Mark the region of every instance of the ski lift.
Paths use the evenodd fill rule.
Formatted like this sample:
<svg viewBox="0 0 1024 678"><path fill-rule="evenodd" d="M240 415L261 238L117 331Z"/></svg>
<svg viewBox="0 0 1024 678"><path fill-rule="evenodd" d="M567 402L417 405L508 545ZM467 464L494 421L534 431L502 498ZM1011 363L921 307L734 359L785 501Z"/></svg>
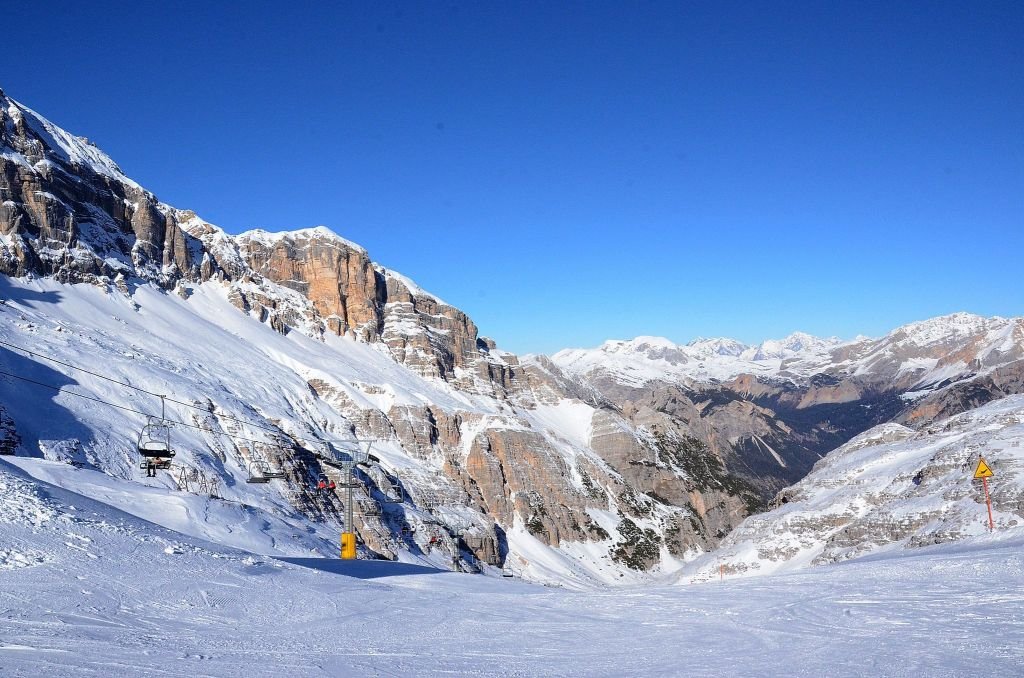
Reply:
<svg viewBox="0 0 1024 678"><path fill-rule="evenodd" d="M356 498L355 503L356 513L365 516L380 516L382 511L380 504L376 500L368 498Z"/></svg>
<svg viewBox="0 0 1024 678"><path fill-rule="evenodd" d="M248 468L248 474L247 483L267 483L271 479L267 472L271 471L268 463L261 460L254 460L249 463Z"/></svg>
<svg viewBox="0 0 1024 678"><path fill-rule="evenodd" d="M142 460L139 467L149 470L156 469L169 469L171 465L171 459L176 454L171 445L171 423L165 417L165 396L161 396L161 417L149 416L138 437L137 448Z"/></svg>
<svg viewBox="0 0 1024 678"><path fill-rule="evenodd" d="M247 482L252 483L265 483L273 479L285 478L285 473L283 469L273 469L270 464L260 453L254 449L250 454L250 460L248 466L248 475Z"/></svg>
<svg viewBox="0 0 1024 678"><path fill-rule="evenodd" d="M269 479L282 479L286 477L286 472L282 469L274 469L269 466L269 464L266 464L266 468L262 470L264 476Z"/></svg>
<svg viewBox="0 0 1024 678"><path fill-rule="evenodd" d="M391 504L401 504L405 502L406 496L404 489L400 482L392 482L389 477L390 490L382 488L385 496L384 503Z"/></svg>
<svg viewBox="0 0 1024 678"><path fill-rule="evenodd" d="M140 433L138 441L138 451L144 457L155 457L159 458L172 457L176 454L171 447L170 438L170 432L171 426L165 420L155 417L150 417Z"/></svg>

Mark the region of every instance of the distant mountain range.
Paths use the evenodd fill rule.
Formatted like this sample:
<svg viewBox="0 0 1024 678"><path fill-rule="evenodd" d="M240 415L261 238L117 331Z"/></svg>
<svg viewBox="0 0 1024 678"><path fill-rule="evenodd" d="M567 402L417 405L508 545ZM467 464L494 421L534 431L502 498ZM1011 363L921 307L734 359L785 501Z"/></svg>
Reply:
<svg viewBox="0 0 1024 678"><path fill-rule="evenodd" d="M816 374L851 376L870 374L890 379L901 388L931 389L950 380L978 374L1024 358L1024 319L987 318L967 313L957 313L899 327L880 339L861 337L848 341L832 338L821 338L798 332L779 340L768 340L756 345L748 345L730 338L696 339L681 346L660 337L639 337L626 341L609 341L594 349L564 349L551 358L563 368L576 374L607 377L625 385L672 380L682 383L725 382L746 374L797 383Z"/></svg>

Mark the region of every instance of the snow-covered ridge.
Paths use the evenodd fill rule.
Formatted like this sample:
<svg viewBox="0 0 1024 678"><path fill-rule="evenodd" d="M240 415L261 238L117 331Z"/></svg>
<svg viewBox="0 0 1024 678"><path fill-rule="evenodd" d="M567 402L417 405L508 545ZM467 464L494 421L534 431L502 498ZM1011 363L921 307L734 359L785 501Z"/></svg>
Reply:
<svg viewBox="0 0 1024 678"><path fill-rule="evenodd" d="M0 105L5 111L11 125L23 120L44 142L55 156L63 162L88 168L97 174L103 175L137 189L142 187L125 175L117 164L105 153L84 137L72 135L33 110L8 97L0 90ZM4 147L6 151L17 153L15 149ZM23 164L29 163L22 155Z"/></svg>
<svg viewBox="0 0 1024 678"><path fill-rule="evenodd" d="M261 244L269 248L274 246L283 241L293 241L307 239L325 239L329 241L334 241L348 248L365 254L366 250L362 246L339 235L327 226L320 225L313 227L275 232L271 232L261 229L254 229L243 232L234 237L240 242L253 242Z"/></svg>
<svg viewBox="0 0 1024 678"><path fill-rule="evenodd" d="M909 372L918 375L920 384L935 383L956 375L1024 358L1024 318L985 317L961 312L904 325L877 339L860 336L846 341L834 337L820 338L798 331L780 340L767 340L755 345L748 345L730 338L696 339L682 346L662 337L640 337L630 340L611 340L594 349L563 349L550 357L564 370L580 376L600 374L626 385L637 386L653 381L726 381L744 374L772 377L806 377L823 372L842 374L884 373L893 377ZM980 365L969 365L976 358Z"/></svg>
<svg viewBox="0 0 1024 678"><path fill-rule="evenodd" d="M641 336L631 340L609 340L596 349L565 349L552 355L551 359L564 370L580 375L601 372L624 384L637 386L650 381L667 380L728 380L742 374L768 375L779 374L785 363L788 370L802 363L810 363L804 372L813 373L815 366L827 363L829 351L843 343L837 338L822 339L802 333L795 333L781 340L768 340L756 345L748 345L731 338L696 339L682 346L666 338Z"/></svg>
<svg viewBox="0 0 1024 678"><path fill-rule="evenodd" d="M886 337L895 340L907 341L919 346L926 346L972 336L985 332L1005 328L1009 321L1001 316L986 317L964 312L958 312L921 321L909 323L890 332Z"/></svg>

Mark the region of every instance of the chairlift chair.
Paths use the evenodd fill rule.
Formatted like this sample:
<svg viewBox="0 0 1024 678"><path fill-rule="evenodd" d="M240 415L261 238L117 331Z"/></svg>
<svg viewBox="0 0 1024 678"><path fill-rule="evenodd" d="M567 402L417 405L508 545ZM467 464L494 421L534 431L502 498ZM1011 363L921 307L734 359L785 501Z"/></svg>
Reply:
<svg viewBox="0 0 1024 678"><path fill-rule="evenodd" d="M165 396L160 396L161 402L161 417L149 416L138 437L137 448L142 459L139 467L146 470L161 469L171 469L171 458L175 456L175 452L171 446L171 423L165 417Z"/></svg>
<svg viewBox="0 0 1024 678"><path fill-rule="evenodd" d="M388 477L385 483L390 486L386 488L378 486L382 491L384 498L383 503L390 504L401 504L405 502L406 496L403 486L399 482L394 482Z"/></svg>
<svg viewBox="0 0 1024 678"><path fill-rule="evenodd" d="M171 425L164 419L157 417L151 416L140 432L138 439L138 451L142 457L151 458L169 458L174 456L175 452L171 447L170 435Z"/></svg>
<svg viewBox="0 0 1024 678"><path fill-rule="evenodd" d="M248 466L248 474L247 483L268 483L270 478L265 471L269 471L269 465L264 461L253 460Z"/></svg>
<svg viewBox="0 0 1024 678"><path fill-rule="evenodd" d="M268 464L263 471L264 476L269 479L281 479L286 477L286 472L282 469L272 469Z"/></svg>
<svg viewBox="0 0 1024 678"><path fill-rule="evenodd" d="M356 513L365 516L378 516L382 513L380 504L375 499L361 498L356 498L355 503Z"/></svg>

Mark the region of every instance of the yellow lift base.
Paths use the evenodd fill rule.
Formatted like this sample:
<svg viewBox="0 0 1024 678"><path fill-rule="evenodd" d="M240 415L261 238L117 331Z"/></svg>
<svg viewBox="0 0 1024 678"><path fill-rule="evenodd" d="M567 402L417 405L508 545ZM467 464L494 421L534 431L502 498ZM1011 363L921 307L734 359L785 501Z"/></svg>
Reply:
<svg viewBox="0 0 1024 678"><path fill-rule="evenodd" d="M356 534L347 532L341 534L341 558L347 560L352 560L356 559Z"/></svg>

